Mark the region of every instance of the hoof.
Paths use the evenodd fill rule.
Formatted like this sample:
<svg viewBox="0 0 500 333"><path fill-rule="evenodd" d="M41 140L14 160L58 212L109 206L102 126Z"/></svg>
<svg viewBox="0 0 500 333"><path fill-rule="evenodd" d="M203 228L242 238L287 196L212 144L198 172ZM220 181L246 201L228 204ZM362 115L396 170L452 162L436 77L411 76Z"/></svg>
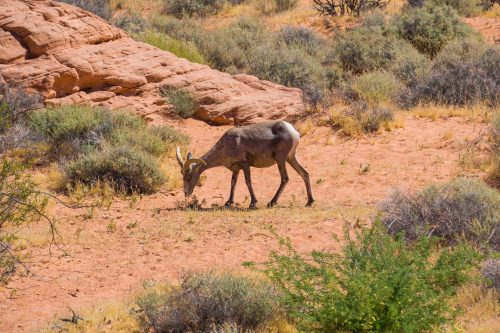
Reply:
<svg viewBox="0 0 500 333"><path fill-rule="evenodd" d="M314 201L315 200L309 200L306 205L306 207L311 207L313 205Z"/></svg>
<svg viewBox="0 0 500 333"><path fill-rule="evenodd" d="M235 203L232 201L227 201L224 205L224 207L229 208Z"/></svg>
<svg viewBox="0 0 500 333"><path fill-rule="evenodd" d="M267 204L267 208L271 208L275 206L276 204L276 202L270 202Z"/></svg>
<svg viewBox="0 0 500 333"><path fill-rule="evenodd" d="M254 203L250 203L249 208L250 209L256 209L256 202L252 202Z"/></svg>

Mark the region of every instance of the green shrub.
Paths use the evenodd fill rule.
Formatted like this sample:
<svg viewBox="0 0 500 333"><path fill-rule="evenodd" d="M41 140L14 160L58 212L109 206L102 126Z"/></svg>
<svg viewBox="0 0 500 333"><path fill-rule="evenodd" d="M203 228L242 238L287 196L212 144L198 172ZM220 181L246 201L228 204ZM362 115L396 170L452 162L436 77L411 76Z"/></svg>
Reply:
<svg viewBox="0 0 500 333"><path fill-rule="evenodd" d="M448 6L456 10L460 15L468 17L477 15L482 11L481 1L475 0L431 0L427 2L433 6Z"/></svg>
<svg viewBox="0 0 500 333"><path fill-rule="evenodd" d="M128 145L106 147L101 150L96 150L82 155L68 165L66 169L66 176L69 183L74 186L79 183L91 185L101 181L107 182L117 190L130 193L154 193L166 180L160 169L158 162L149 154Z"/></svg>
<svg viewBox="0 0 500 333"><path fill-rule="evenodd" d="M305 101L309 104L315 106L323 99L323 89L324 85L323 70L320 63L301 49L274 48L264 45L255 49L252 54L250 61L250 73L257 76L261 79L272 81L286 86L299 88L303 91Z"/></svg>
<svg viewBox="0 0 500 333"><path fill-rule="evenodd" d="M198 107L197 103L190 93L182 89L178 89L173 87L164 86L160 90L161 95L167 98L169 103L172 105L174 112L180 116L185 119L192 117L198 111Z"/></svg>
<svg viewBox="0 0 500 333"><path fill-rule="evenodd" d="M405 53L397 57L395 61L391 66L391 71L398 80L406 86L414 86L420 82L429 72L431 65L430 60L425 56L421 54L413 48L409 48Z"/></svg>
<svg viewBox="0 0 500 333"><path fill-rule="evenodd" d="M59 1L75 6L79 7L96 15L104 19L109 21L111 18L113 13L111 9L107 0L59 0Z"/></svg>
<svg viewBox="0 0 500 333"><path fill-rule="evenodd" d="M228 324L243 331L263 328L280 314L280 308L278 302L278 294L272 286L265 282L246 277L236 276L229 273L218 274L211 272L188 275L183 277L180 286L167 288L148 287L137 300L137 305L141 311L139 315L145 331L164 332L210 332L215 327L219 327Z"/></svg>
<svg viewBox="0 0 500 333"><path fill-rule="evenodd" d="M438 237L444 242L450 244L457 244L464 239L479 247L485 247L498 251L500 247L500 235L498 231L500 226L500 194L495 190L490 188L481 181L459 178L449 183L429 186L420 192L409 194L396 190L389 199L381 204L382 223L387 226L389 233L394 235L402 233L407 241L415 241L421 238L425 238L431 235Z"/></svg>
<svg viewBox="0 0 500 333"><path fill-rule="evenodd" d="M328 61L332 63L338 63L343 70L351 72L354 74L359 74L379 69L386 69L397 57L401 42L396 39L392 34L378 27L371 28L363 27L359 27L354 29L344 32L334 44L333 52L329 57Z"/></svg>
<svg viewBox="0 0 500 333"><path fill-rule="evenodd" d="M309 28L297 26L286 26L278 32L276 37L278 42L283 41L287 46L305 50L309 54L314 56L319 54L321 50L325 47L326 43L324 39L317 33L313 30Z"/></svg>
<svg viewBox="0 0 500 333"><path fill-rule="evenodd" d="M158 48L165 51L168 51L181 58L184 58L192 62L203 64L206 62L202 55L198 52L197 48L193 43L180 41L162 33L149 30L133 36L135 39L149 44Z"/></svg>
<svg viewBox="0 0 500 333"><path fill-rule="evenodd" d="M484 262L481 270L481 274L484 279L485 279L488 286L497 289L495 290L500 290L500 259L489 259Z"/></svg>
<svg viewBox="0 0 500 333"><path fill-rule="evenodd" d="M168 154L173 154L176 145L183 145L188 141L186 136L169 127L148 127L145 121L135 114L117 111L113 112L104 109L87 106L67 106L58 108L35 112L30 115L28 123L31 131L41 136L50 147L49 152L53 158L71 162L65 169L66 178L70 186L79 183L92 184L98 181L106 181L111 183L116 189L128 192L137 192L150 193L154 191L164 182L164 178L159 168L157 159Z"/></svg>
<svg viewBox="0 0 500 333"><path fill-rule="evenodd" d="M478 255L466 246L437 250L428 239L423 239L411 246L406 244L403 239L394 239L386 234L384 227L377 222L373 227L357 232L355 240L351 238L348 231L345 232L346 243L339 254L320 252L313 252L308 256L303 256L296 252L288 241L283 240L284 250L273 252L264 269L270 279L277 284L285 295L283 301L290 316L298 322L299 327L305 331L325 332L424 332L447 322L452 318L454 312L449 301L459 288L468 278L468 270L475 263Z"/></svg>
<svg viewBox="0 0 500 333"><path fill-rule="evenodd" d="M471 28L462 22L454 10L448 7L434 6L425 6L421 8L409 8L400 15L395 17L395 24L400 35L403 38L413 45L419 51L432 57L438 54L441 49L449 42L454 39L469 36L473 34Z"/></svg>
<svg viewBox="0 0 500 333"><path fill-rule="evenodd" d="M396 94L400 88L400 84L397 80L391 73L384 71L376 71L372 72L366 73L354 78L352 84L353 89L357 92L362 99L372 104L376 104L390 101Z"/></svg>

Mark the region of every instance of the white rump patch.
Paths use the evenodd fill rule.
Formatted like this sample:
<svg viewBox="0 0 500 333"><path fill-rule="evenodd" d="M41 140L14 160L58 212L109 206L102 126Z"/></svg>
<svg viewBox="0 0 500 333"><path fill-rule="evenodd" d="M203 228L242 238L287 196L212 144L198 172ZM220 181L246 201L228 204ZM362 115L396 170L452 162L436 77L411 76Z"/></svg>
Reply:
<svg viewBox="0 0 500 333"><path fill-rule="evenodd" d="M292 137L298 141L300 138L300 133L289 123L285 121L284 122L284 123Z"/></svg>

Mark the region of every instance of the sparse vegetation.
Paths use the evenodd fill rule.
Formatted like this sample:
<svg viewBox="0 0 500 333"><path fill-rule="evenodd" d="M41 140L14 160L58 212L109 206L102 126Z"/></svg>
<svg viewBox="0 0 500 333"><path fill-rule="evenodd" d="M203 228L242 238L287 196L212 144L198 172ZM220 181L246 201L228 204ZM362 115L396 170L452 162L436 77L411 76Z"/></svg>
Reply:
<svg viewBox="0 0 500 333"><path fill-rule="evenodd" d="M209 273L191 274L184 277L179 286L159 286L146 288L136 301L141 311L139 315L142 326L146 331L151 330L155 332L209 332L214 329L230 325L235 329L244 331L263 328L281 315L277 292L273 286L263 281L252 278L225 273Z"/></svg>
<svg viewBox="0 0 500 333"><path fill-rule="evenodd" d="M169 103L171 104L175 113L181 117L185 119L192 117L198 110L198 106L196 100L192 97L190 93L185 90L172 87L162 87L160 90L161 95L167 98Z"/></svg>
<svg viewBox="0 0 500 333"><path fill-rule="evenodd" d="M422 238L433 236L437 237L447 244L457 244L464 240L468 241L478 247L484 249L498 251L500 247L500 235L498 231L500 218L500 193L478 180L460 178L451 182L440 185L432 185L420 192L408 194L400 191L395 191L392 196L381 205L382 221L392 235L402 234L408 241L417 241Z"/></svg>
<svg viewBox="0 0 500 333"><path fill-rule="evenodd" d="M375 9L384 9L388 4L391 0L313 0L314 8L320 13L324 15L337 16L350 15L359 16L363 12Z"/></svg>
<svg viewBox="0 0 500 333"><path fill-rule="evenodd" d="M96 15L106 20L110 20L112 16L112 11L109 5L109 0L57 0L65 3L75 6L79 7Z"/></svg>
<svg viewBox="0 0 500 333"><path fill-rule="evenodd" d="M0 286L8 283L14 274L21 268L21 272L26 269L20 258L21 254L17 242L17 234L9 231L15 230L41 217L47 202L47 198L37 191L35 183L30 175L26 171L24 166L16 162L7 160L2 156L0 156L0 252Z"/></svg>
<svg viewBox="0 0 500 333"><path fill-rule="evenodd" d="M360 102L352 104L350 108L344 111L335 111L329 116L333 127L341 129L342 134L349 136L357 136L363 133L369 133L378 131L385 124L394 120L394 114L390 109L378 106L369 106L365 103Z"/></svg>
<svg viewBox="0 0 500 333"><path fill-rule="evenodd" d="M313 252L307 257L296 252L288 241L282 240L283 252L273 252L264 270L272 281L277 284L285 295L283 300L290 316L297 321L300 328L306 331L327 332L337 331L354 332L393 332L397 331L414 332L426 331L452 320L454 313L448 302L462 284L468 280L468 272L476 262L477 256L470 248L464 247L438 250L425 238L410 246L405 243L403 239L394 239L387 235L384 228L378 222L372 227L358 232L353 240L345 231L346 242L340 254L321 252Z"/></svg>

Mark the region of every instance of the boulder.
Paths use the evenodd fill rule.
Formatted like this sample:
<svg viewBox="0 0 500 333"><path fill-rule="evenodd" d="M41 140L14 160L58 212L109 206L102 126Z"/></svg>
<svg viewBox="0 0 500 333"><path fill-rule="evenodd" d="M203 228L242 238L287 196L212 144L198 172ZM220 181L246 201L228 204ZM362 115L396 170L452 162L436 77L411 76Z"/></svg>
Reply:
<svg viewBox="0 0 500 333"><path fill-rule="evenodd" d="M170 86L185 89L197 100L199 107L195 116L203 120L216 124L245 124L274 119L283 119L300 111L303 107L300 90L279 85L248 75L232 75L212 69L205 65L192 63L173 54L129 38L127 34L98 17L77 7L50 0L1 0L0 5L0 73L7 83L20 84L36 90L44 96L47 105L85 103L104 106L112 109L127 108L145 116L156 114L173 117L172 107L159 94L159 87Z"/></svg>

